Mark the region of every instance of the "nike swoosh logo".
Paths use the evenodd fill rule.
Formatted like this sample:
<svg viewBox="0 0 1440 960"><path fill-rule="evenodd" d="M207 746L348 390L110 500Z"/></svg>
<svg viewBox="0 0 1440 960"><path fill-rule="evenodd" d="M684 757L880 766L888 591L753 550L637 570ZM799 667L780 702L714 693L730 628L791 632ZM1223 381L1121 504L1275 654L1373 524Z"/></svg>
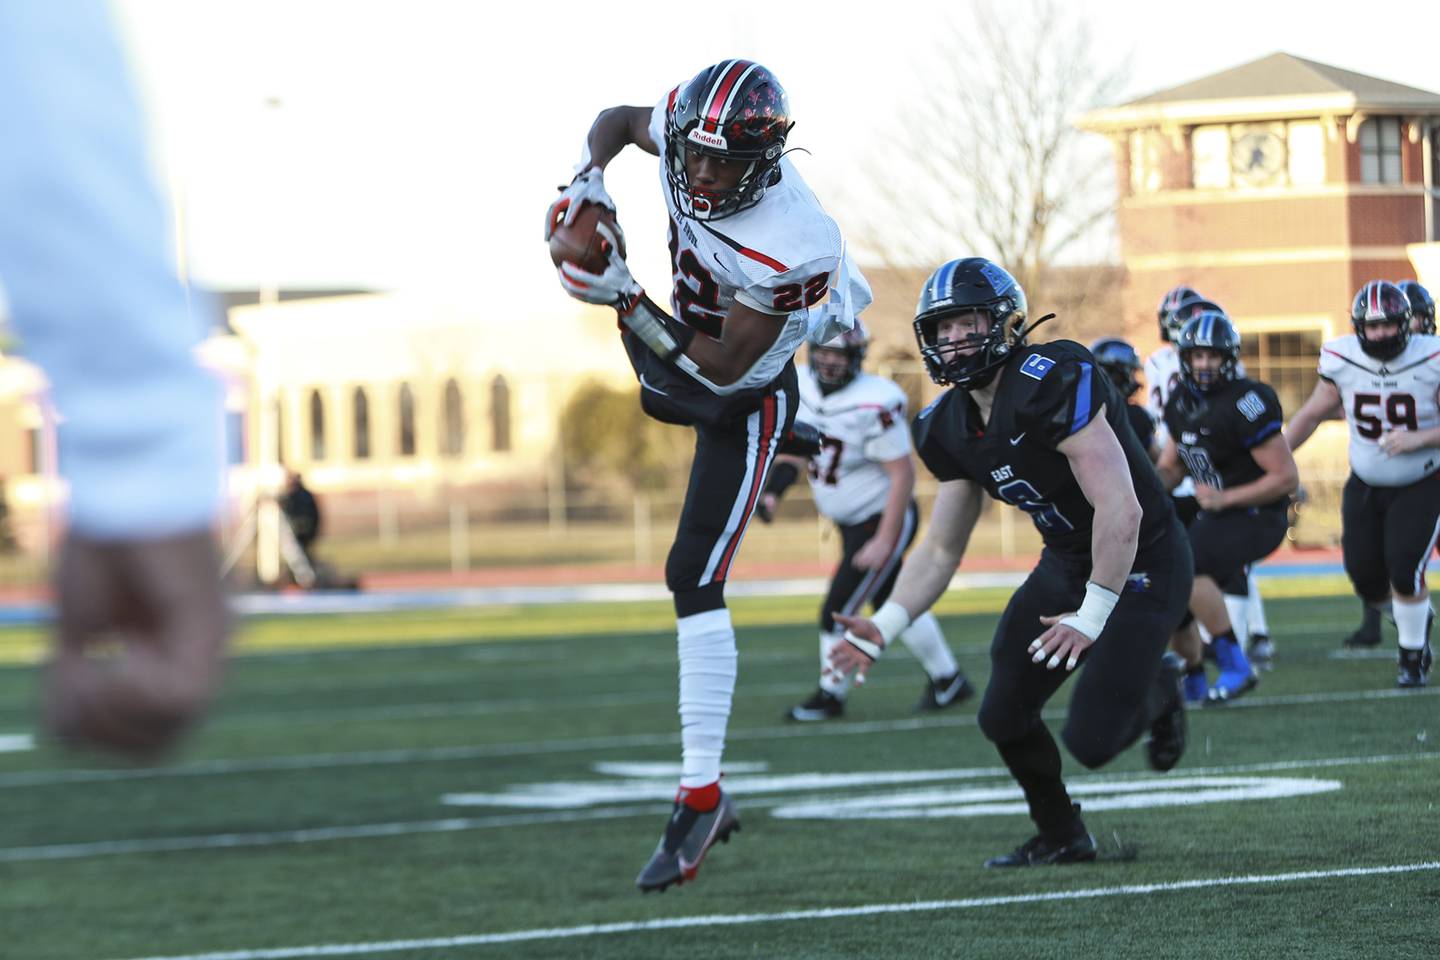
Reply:
<svg viewBox="0 0 1440 960"><path fill-rule="evenodd" d="M1010 445L1014 446L1021 442L1026 434L1022 433L1014 437L1009 440Z"/></svg>
<svg viewBox="0 0 1440 960"><path fill-rule="evenodd" d="M958 693L964 682L963 675L957 674L953 681L944 691L936 692L935 696L935 700L938 706L945 706L949 704Z"/></svg>
<svg viewBox="0 0 1440 960"><path fill-rule="evenodd" d="M654 386L648 382L643 374L639 374L639 382L643 389L645 389L663 396L669 396L666 392Z"/></svg>

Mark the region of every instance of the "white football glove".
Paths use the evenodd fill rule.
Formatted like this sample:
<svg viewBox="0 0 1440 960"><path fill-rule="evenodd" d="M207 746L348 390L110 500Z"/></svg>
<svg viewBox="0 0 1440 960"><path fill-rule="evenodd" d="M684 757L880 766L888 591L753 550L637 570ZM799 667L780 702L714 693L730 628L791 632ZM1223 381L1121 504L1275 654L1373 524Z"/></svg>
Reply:
<svg viewBox="0 0 1440 960"><path fill-rule="evenodd" d="M563 262L557 271L561 284L571 297L591 304L615 306L626 313L643 294L643 289L633 277L625 261L619 254L619 236L604 222L597 224L597 231L608 241L610 248L608 263L604 272L599 274L591 273L570 262Z"/></svg>
<svg viewBox="0 0 1440 960"><path fill-rule="evenodd" d="M573 223L584 203L588 202L601 205L614 212L618 212L615 204L608 194L603 183L603 171L598 167L590 167L576 176L569 186L562 188L560 197L548 208L545 227L545 239L548 243L562 211L564 224L568 226Z"/></svg>

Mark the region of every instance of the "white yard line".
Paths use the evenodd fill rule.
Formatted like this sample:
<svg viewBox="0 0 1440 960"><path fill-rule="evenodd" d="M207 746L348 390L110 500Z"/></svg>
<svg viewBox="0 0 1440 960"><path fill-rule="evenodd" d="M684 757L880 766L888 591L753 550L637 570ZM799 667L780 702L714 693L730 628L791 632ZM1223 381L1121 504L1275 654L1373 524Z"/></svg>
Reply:
<svg viewBox="0 0 1440 960"><path fill-rule="evenodd" d="M217 776L274 771L465 761L497 757L530 756L678 745L678 733L585 738L448 747L316 754L208 761L164 767L17 771L0 774L0 790L63 784ZM816 736L853 736L931 728L940 729L976 726L975 714L962 714L881 721L822 724L799 724L730 730L729 742L780 740ZM1440 695L1440 686L1416 690L1391 689L1274 696L1248 696L1220 707L1205 709L1205 715L1223 716L1227 711L1265 707L1402 700ZM1045 720L1061 720L1067 715L1063 708L1043 712Z"/></svg>
<svg viewBox="0 0 1440 960"><path fill-rule="evenodd" d="M437 950L547 940L572 940L598 936L707 927L730 927L772 923L976 909L1003 906L1141 896L1215 888L1286 884L1335 879L1395 875L1440 870L1440 862L1433 861L1409 864L1246 875L1001 896L869 905L763 913L710 915L512 931L498 933L345 944L331 944L148 957L139 960L290 960L294 958L333 957L406 951Z"/></svg>
<svg viewBox="0 0 1440 960"><path fill-rule="evenodd" d="M284 845L354 839L367 839L523 826L661 815L669 811L671 805L650 802L572 811L558 811L354 825L295 830L136 839L0 848L0 863L85 859L93 857ZM1440 752L1272 762L1180 770L1186 776L1207 776L1440 760ZM1101 784L1119 779L1153 778L1162 783L1165 776L1132 771L1072 778L1074 784ZM795 801L793 797L746 796L743 806L748 809L766 809ZM968 780L980 776L1007 777L1002 768L954 769L954 778Z"/></svg>

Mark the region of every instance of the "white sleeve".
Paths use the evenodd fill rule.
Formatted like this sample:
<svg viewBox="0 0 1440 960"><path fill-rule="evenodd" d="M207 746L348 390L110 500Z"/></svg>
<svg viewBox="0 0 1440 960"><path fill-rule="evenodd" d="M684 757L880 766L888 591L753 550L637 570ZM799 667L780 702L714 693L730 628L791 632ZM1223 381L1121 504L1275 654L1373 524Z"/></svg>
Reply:
<svg viewBox="0 0 1440 960"><path fill-rule="evenodd" d="M655 106L652 111L649 123L648 131L653 143L659 147L661 156L663 161L665 150L665 133L669 100L679 90L677 89L666 94Z"/></svg>
<svg viewBox="0 0 1440 960"><path fill-rule="evenodd" d="M877 410L873 434L866 440L863 451L866 458L874 462L887 462L906 456L912 451L913 447L906 411L906 397L897 387L892 397L887 397L885 405Z"/></svg>
<svg viewBox="0 0 1440 960"><path fill-rule="evenodd" d="M69 0L63 3L0 3L0 212L0 271L25 355L38 363L49 379L52 401L65 423L59 432L60 466L70 486L71 526L101 540L147 538L197 530L214 522L221 492L222 407L219 383L199 368L193 354L209 319L191 317L169 253L168 216L148 167L142 118L104 0Z"/></svg>
<svg viewBox="0 0 1440 960"><path fill-rule="evenodd" d="M755 310L776 315L787 316L825 303L840 267L840 259L835 256L823 256L782 272L768 272L757 278L752 278L746 286L736 291L736 299Z"/></svg>

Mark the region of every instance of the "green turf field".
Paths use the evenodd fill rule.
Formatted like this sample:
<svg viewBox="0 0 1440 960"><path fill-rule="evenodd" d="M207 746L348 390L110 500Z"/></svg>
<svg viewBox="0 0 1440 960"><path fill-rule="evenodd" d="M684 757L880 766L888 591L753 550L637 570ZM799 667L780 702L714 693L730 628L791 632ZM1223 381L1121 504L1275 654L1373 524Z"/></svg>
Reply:
<svg viewBox="0 0 1440 960"><path fill-rule="evenodd" d="M1359 610L1351 598L1277 582L1268 605L1281 659L1256 692L1238 703L1191 714L1191 751L1171 775L1150 775L1138 747L1095 774L1067 760L1067 773L1103 851L1098 864L995 874L979 864L1031 834L993 750L975 728L976 701L924 719L909 713L922 685L919 668L900 650L879 665L841 723L797 727L779 722L782 710L814 688L815 646L811 600L739 601L741 673L727 758L744 830L709 856L696 883L644 898L632 883L662 829L678 756L673 641L662 604L288 619L247 624L224 699L210 724L168 769L125 769L43 748L0 753L0 957L18 960L112 960L159 957L673 958L1002 957L1434 957L1440 954L1440 690L1395 691L1393 655L1334 657ZM33 727L35 631L0 631L0 738ZM967 672L983 683L998 590L947 598L943 622ZM1062 723L1066 689L1048 716Z"/></svg>

